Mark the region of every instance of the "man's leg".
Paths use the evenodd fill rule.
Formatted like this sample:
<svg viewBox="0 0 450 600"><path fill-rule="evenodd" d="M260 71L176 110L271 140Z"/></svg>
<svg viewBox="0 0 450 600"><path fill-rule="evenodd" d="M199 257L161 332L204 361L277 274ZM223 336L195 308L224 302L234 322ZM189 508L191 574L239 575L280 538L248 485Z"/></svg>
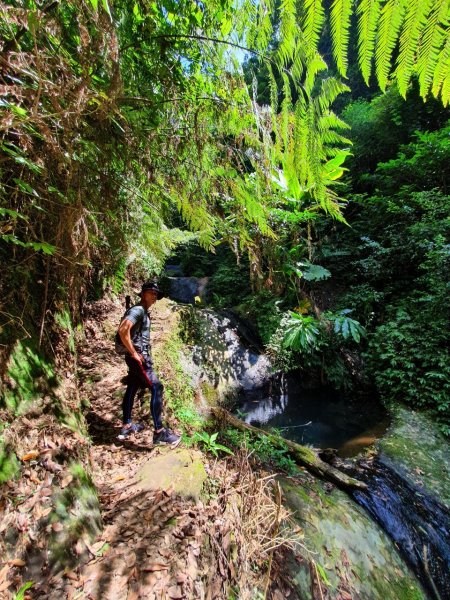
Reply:
<svg viewBox="0 0 450 600"><path fill-rule="evenodd" d="M128 383L123 399L122 405L123 417L123 425L131 424L132 420L131 418L134 401L135 396L139 387L140 386L133 381Z"/></svg>
<svg viewBox="0 0 450 600"><path fill-rule="evenodd" d="M150 404L151 413L154 425L154 428L157 433L163 429L162 420L163 398L164 387L154 372L150 369L146 370L146 372L152 384L150 389L150 393L151 397Z"/></svg>

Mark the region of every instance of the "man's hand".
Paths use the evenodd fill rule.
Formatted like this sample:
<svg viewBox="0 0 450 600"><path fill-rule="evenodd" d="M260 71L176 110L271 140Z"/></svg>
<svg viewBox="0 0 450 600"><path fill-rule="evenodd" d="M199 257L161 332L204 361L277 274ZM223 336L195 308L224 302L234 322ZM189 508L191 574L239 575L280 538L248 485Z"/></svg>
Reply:
<svg viewBox="0 0 450 600"><path fill-rule="evenodd" d="M144 357L140 354L135 351L132 355L132 358L136 360L142 364L144 361Z"/></svg>

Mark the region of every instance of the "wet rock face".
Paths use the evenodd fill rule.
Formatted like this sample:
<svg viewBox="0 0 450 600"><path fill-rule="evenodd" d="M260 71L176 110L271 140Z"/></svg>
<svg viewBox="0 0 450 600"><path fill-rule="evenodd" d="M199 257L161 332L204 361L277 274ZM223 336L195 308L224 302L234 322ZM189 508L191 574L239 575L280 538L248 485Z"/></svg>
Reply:
<svg viewBox="0 0 450 600"><path fill-rule="evenodd" d="M219 315L209 310L205 310L200 312L201 318L201 334L202 342L197 345L194 350L194 359L197 364L204 364L208 366L215 382L215 386L225 393L231 390L237 393L242 392L254 394L265 393L272 377L270 363L266 355L260 354L243 341L238 332L238 326L231 316Z"/></svg>
<svg viewBox="0 0 450 600"><path fill-rule="evenodd" d="M170 284L170 288L169 297L173 300L188 304L194 304L196 296L202 299L205 299L207 285L208 281L208 277L199 278L193 277L168 277Z"/></svg>

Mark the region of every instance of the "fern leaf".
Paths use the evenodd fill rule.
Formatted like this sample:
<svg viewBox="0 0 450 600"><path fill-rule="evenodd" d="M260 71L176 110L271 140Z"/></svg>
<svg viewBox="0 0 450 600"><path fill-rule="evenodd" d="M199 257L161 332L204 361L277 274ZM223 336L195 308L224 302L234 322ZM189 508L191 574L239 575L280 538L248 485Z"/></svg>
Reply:
<svg viewBox="0 0 450 600"><path fill-rule="evenodd" d="M448 75L450 70L450 36L448 36L445 45L439 54L435 70L433 81L432 91L433 95L437 98L440 93L445 79Z"/></svg>
<svg viewBox="0 0 450 600"><path fill-rule="evenodd" d="M350 88L341 81L332 77L323 80L322 83L320 92L316 100L319 104L320 112L325 112L331 105L337 97L340 94L346 91L350 91Z"/></svg>
<svg viewBox="0 0 450 600"><path fill-rule="evenodd" d="M358 59L360 68L366 85L369 85L369 81L372 67L372 60L374 52L376 33L378 22L380 15L380 0L362 0L358 6L356 11L359 18L358 23Z"/></svg>
<svg viewBox="0 0 450 600"><path fill-rule="evenodd" d="M350 20L352 12L352 4L351 0L334 0L331 9L330 19L333 54L339 74L345 77L347 72L348 60L347 56L349 36Z"/></svg>
<svg viewBox="0 0 450 600"><path fill-rule="evenodd" d="M406 9L405 18L400 36L400 47L395 74L397 79L399 91L404 98L410 81L414 66L419 40L426 26L428 17L432 4L432 0L409 0Z"/></svg>
<svg viewBox="0 0 450 600"><path fill-rule="evenodd" d="M446 107L449 105L450 101L450 71L449 69L443 83L441 93L441 98L444 105Z"/></svg>
<svg viewBox="0 0 450 600"><path fill-rule="evenodd" d="M296 5L295 0L282 0L280 4L280 25L279 29L280 33L280 42L276 54L276 60L280 69L285 68L293 58L296 47L296 35L298 27L296 20Z"/></svg>
<svg viewBox="0 0 450 600"><path fill-rule="evenodd" d="M403 21L405 9L405 0L388 0L382 9L378 31L375 54L376 74L378 82L382 91L385 91L391 64L392 54L397 42L400 29Z"/></svg>
<svg viewBox="0 0 450 600"><path fill-rule="evenodd" d="M317 48L321 32L323 27L325 15L321 0L304 0L303 4L304 12L304 17L302 23L302 29L304 34L304 38L308 48L315 51Z"/></svg>
<svg viewBox="0 0 450 600"><path fill-rule="evenodd" d="M420 46L417 61L417 71L419 76L420 94L425 100L430 90L436 65L439 57L439 53L446 37L446 33L449 23L449 13L450 7L449 0L440 0L433 8L428 21Z"/></svg>
<svg viewBox="0 0 450 600"><path fill-rule="evenodd" d="M307 70L304 85L304 89L308 97L311 93L316 80L316 76L319 72L328 69L327 65L321 55L317 53L309 59L307 63Z"/></svg>

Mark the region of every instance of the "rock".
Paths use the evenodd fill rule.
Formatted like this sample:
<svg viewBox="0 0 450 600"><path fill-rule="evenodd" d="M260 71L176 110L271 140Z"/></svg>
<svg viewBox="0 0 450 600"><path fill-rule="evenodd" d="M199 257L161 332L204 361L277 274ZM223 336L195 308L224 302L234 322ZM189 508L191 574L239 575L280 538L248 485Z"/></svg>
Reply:
<svg viewBox="0 0 450 600"><path fill-rule="evenodd" d="M309 560L314 561L326 574L327 584L322 577L321 585L325 597L335 600L343 598L342 590L351 588L351 598L369 600L398 600L402 599L425 600L426 596L413 574L401 559L393 543L382 530L361 508L356 505L341 491L336 488L327 491L321 481L296 483L282 478L281 483L284 495L284 504L292 510L296 521L303 531L304 537L302 543L309 553L300 547L298 558L292 557L289 567L299 597L311 598L311 570Z"/></svg>
<svg viewBox="0 0 450 600"><path fill-rule="evenodd" d="M138 482L135 486L139 489L148 490L152 490L172 488L174 493L198 501L202 490L203 484L207 477L205 469L201 459L202 455L200 452L188 449L181 449L179 448L174 450L167 448L166 452L152 458L141 467L137 474Z"/></svg>

